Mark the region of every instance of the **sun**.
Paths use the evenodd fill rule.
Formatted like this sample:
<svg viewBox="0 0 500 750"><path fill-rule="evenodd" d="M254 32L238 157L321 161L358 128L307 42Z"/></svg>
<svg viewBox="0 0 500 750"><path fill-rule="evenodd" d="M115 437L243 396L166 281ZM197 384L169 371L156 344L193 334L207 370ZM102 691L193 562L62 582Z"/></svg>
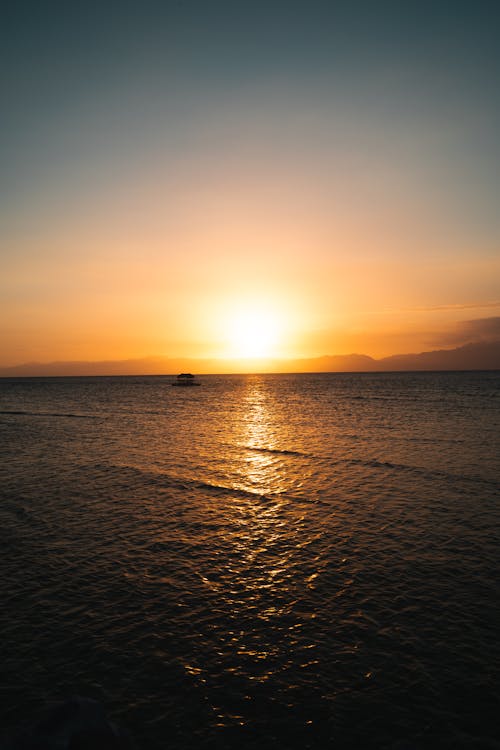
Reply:
<svg viewBox="0 0 500 750"><path fill-rule="evenodd" d="M260 309L237 310L231 317L228 327L229 356L240 358L262 358L272 356L278 343L279 333L279 322L277 316L268 310Z"/></svg>

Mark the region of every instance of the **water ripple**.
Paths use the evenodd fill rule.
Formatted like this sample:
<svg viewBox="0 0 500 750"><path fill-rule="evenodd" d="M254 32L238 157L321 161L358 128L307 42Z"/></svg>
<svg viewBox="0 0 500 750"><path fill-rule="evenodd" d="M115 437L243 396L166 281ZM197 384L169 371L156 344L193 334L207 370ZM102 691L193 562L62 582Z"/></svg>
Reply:
<svg viewBox="0 0 500 750"><path fill-rule="evenodd" d="M313 376L206 378L193 399L173 393L168 379L85 379L1 384L0 540L3 552L3 589L0 628L3 644L2 723L11 726L46 702L77 693L104 702L111 718L129 728L139 747L220 749L370 748L374 749L495 746L498 709L496 685L499 557L498 510L500 468L498 454L498 401L483 395L497 391L498 374L497 375ZM82 403L93 420L67 419L61 415L79 415Z"/></svg>

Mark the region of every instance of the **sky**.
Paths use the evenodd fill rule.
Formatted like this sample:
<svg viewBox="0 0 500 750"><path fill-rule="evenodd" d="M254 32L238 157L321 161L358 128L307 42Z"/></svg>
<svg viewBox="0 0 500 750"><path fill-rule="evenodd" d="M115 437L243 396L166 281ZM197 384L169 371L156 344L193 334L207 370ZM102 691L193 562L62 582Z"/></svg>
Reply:
<svg viewBox="0 0 500 750"><path fill-rule="evenodd" d="M10 3L3 13L0 50L1 116L0 134L0 367L31 361L124 359L157 355L177 357L307 357L357 352L379 357L500 338L500 85L499 4L492 2L342 2L315 0L164 0L160 2L47 2Z"/></svg>

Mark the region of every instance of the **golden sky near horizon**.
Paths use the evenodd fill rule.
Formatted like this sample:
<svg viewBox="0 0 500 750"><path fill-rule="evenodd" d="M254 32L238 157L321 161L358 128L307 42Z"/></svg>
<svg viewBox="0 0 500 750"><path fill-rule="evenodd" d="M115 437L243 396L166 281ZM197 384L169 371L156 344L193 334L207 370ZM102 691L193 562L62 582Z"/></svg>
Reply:
<svg viewBox="0 0 500 750"><path fill-rule="evenodd" d="M225 3L218 3L200 25L193 24L193 8L167 3L154 23L134 14L121 35L110 25L94 40L92 23L67 14L51 31L14 13L11 22L18 33L6 52L12 104L3 143L8 160L2 181L0 313L1 337L0 366L29 361L124 359L154 355L177 357L306 357L357 352L376 357L456 345L467 341L467 321L500 317L500 273L498 191L498 55L491 66L493 45L488 14L479 10L453 17L454 36L440 37L445 18L429 7L417 25L403 14L382 13L378 37L363 16L357 19L345 8L335 20L327 4L319 3L315 13L303 7L286 25L271 11L263 25L258 2L245 18L227 16ZM37 54L27 60L26 49L36 40ZM175 29L175 45L168 47L166 36ZM69 28L74 37L74 48L66 39Z"/></svg>

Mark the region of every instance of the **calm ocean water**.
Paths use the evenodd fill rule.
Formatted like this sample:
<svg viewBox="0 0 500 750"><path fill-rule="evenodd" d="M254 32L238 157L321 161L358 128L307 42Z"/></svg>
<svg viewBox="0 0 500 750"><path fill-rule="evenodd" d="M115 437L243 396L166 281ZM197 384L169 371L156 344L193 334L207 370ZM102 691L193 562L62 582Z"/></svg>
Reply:
<svg viewBox="0 0 500 750"><path fill-rule="evenodd" d="M0 711L3 726L14 725L41 706L73 694L96 697L144 750L172 749L413 748L498 747L499 657L500 373L462 373L205 376L199 388L171 388L171 377L0 379L0 533L2 557L0 636L3 649Z"/></svg>

